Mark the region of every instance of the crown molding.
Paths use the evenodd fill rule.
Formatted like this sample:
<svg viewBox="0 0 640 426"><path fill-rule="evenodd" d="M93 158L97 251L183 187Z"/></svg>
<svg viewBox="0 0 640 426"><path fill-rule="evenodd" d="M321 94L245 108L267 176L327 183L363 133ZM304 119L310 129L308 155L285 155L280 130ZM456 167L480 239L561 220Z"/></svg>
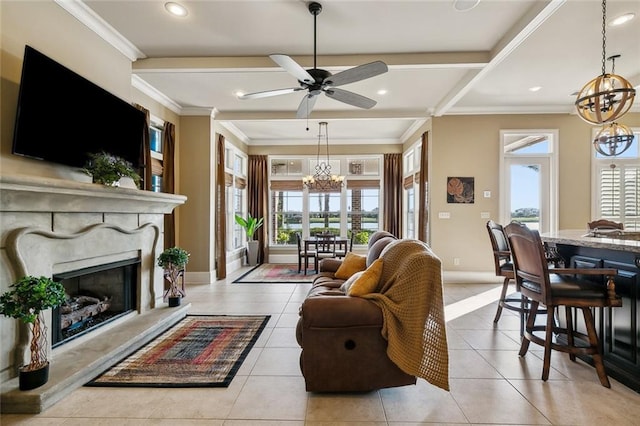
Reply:
<svg viewBox="0 0 640 426"><path fill-rule="evenodd" d="M80 0L53 0L60 6L115 48L133 62L139 59L146 58L146 55L121 34L117 31L82 1Z"/></svg>
<svg viewBox="0 0 640 426"><path fill-rule="evenodd" d="M132 87L133 87L169 109L175 113L179 115L184 115L184 109L180 105L164 94L156 89L137 75L132 74L131 79Z"/></svg>

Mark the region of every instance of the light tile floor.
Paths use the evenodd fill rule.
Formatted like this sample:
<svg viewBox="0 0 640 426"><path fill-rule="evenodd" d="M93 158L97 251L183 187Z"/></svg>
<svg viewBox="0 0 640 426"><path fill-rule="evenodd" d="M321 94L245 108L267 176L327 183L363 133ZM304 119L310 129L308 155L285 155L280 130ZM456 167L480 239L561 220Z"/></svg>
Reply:
<svg viewBox="0 0 640 426"><path fill-rule="evenodd" d="M82 387L40 415L3 415L0 420L1 425L278 425L347 426L358 425L493 424L640 425L640 395L612 379L612 389L601 387L593 368L582 362L571 363L565 354L553 353L551 377L545 383L540 378L542 365L540 348L533 344L525 358L519 358L519 319L513 312L505 310L498 324L493 323L500 283L491 273L445 273L445 298L450 360L450 392L442 391L419 378L417 385L360 394L316 394L306 393L298 362L300 350L295 340L295 328L298 309L311 285L305 284L231 284L232 279L244 271L238 271L226 281L208 285L189 285L187 301L192 304L190 314L268 314L272 316L265 330L228 388L155 389Z"/></svg>

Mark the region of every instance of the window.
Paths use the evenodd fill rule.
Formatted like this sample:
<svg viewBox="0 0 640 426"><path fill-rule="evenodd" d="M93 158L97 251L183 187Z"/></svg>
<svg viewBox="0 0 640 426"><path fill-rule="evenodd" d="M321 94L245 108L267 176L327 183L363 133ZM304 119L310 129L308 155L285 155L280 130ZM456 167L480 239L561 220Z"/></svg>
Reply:
<svg viewBox="0 0 640 426"><path fill-rule="evenodd" d="M227 251L239 249L245 246L246 236L243 228L235 220L235 214L247 218L247 191L246 187L247 165L247 156L229 143L225 149L225 181L227 205Z"/></svg>
<svg viewBox="0 0 640 426"><path fill-rule="evenodd" d="M335 234L340 235L341 225L340 227L341 212L340 205L341 197L341 193L309 193L309 230L310 235L327 231Z"/></svg>
<svg viewBox="0 0 640 426"><path fill-rule="evenodd" d="M269 233L272 239L271 244L280 245L297 244L295 233L302 231L303 199L303 194L302 190L278 190L276 191L271 191L271 204L272 208L271 213L272 223L272 228Z"/></svg>
<svg viewBox="0 0 640 426"><path fill-rule="evenodd" d="M355 245L362 245L367 244L369 236L374 232L380 229L380 192L378 180L356 180L347 182L347 236L350 237L353 233Z"/></svg>
<svg viewBox="0 0 640 426"><path fill-rule="evenodd" d="M419 216L416 210L416 195L418 191L418 187L420 168L421 148L421 139L413 144L411 148L404 153L403 170L403 188L404 192L403 196L404 226L403 234L405 238L418 238L416 230L416 226L419 220Z"/></svg>
<svg viewBox="0 0 640 426"><path fill-rule="evenodd" d="M634 137L632 144L625 152L615 158L602 156L593 149L594 155L593 166L595 183L593 186L595 193L593 197L595 204L593 211L594 219L606 219L623 223L625 230L640 231L640 155L639 151L640 129L633 129Z"/></svg>
<svg viewBox="0 0 640 426"><path fill-rule="evenodd" d="M151 124L149 127L150 145L151 153L151 166L152 170L151 183L151 190L154 192L162 192L163 188L163 156L162 152L164 123L159 118L151 117Z"/></svg>
<svg viewBox="0 0 640 426"><path fill-rule="evenodd" d="M325 192L310 192L302 186L302 177L314 173L317 162L317 156L290 158L279 156L270 159L270 216L268 222L271 245L296 245L295 233L299 232L304 237L328 230L337 235L349 237L354 232L354 245L367 244L369 235L380 228L380 181L382 156L369 156L356 159L338 156L331 157L330 162L333 174L347 174L344 187L337 191Z"/></svg>

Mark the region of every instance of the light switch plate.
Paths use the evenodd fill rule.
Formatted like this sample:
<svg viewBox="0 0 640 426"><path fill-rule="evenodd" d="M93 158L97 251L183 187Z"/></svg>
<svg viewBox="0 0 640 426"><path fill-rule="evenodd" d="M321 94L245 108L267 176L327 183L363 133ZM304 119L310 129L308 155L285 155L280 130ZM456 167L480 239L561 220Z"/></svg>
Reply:
<svg viewBox="0 0 640 426"><path fill-rule="evenodd" d="M450 217L450 212L439 212L438 214L438 218L441 219L449 219Z"/></svg>
<svg viewBox="0 0 640 426"><path fill-rule="evenodd" d="M491 198L491 191L487 190L485 190L483 194L484 196L484 198Z"/></svg>
<svg viewBox="0 0 640 426"><path fill-rule="evenodd" d="M481 212L481 218L485 219L489 219L490 217L490 213L488 212Z"/></svg>

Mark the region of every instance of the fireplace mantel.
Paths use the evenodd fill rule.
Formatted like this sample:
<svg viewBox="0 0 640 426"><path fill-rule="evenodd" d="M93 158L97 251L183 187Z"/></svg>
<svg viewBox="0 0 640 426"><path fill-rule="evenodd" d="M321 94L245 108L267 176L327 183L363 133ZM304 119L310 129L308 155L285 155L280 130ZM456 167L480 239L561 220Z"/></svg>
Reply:
<svg viewBox="0 0 640 426"><path fill-rule="evenodd" d="M171 213L176 207L185 203L186 196L119 187L108 187L97 184L21 175L0 176L0 204L2 211L23 212L63 212L67 213L80 212L123 213Z"/></svg>
<svg viewBox="0 0 640 426"><path fill-rule="evenodd" d="M170 326L187 312L184 308L178 311L167 309L162 297L164 286L162 270L156 264L157 257L163 248L164 216L186 202L186 196L119 187L107 187L99 184L25 175L2 175L0 179L0 293L4 292L21 275L51 276L126 259L137 259L139 263L137 275L135 311L51 351L50 381L44 385L31 391L18 391L17 366L23 365L28 353L28 330L22 326L18 327L15 320L0 321L0 333L3 337L0 353L1 413L36 413L48 407L84 383L101 368L106 368L114 359L137 349L142 341ZM45 312L45 321L51 325L51 311Z"/></svg>

